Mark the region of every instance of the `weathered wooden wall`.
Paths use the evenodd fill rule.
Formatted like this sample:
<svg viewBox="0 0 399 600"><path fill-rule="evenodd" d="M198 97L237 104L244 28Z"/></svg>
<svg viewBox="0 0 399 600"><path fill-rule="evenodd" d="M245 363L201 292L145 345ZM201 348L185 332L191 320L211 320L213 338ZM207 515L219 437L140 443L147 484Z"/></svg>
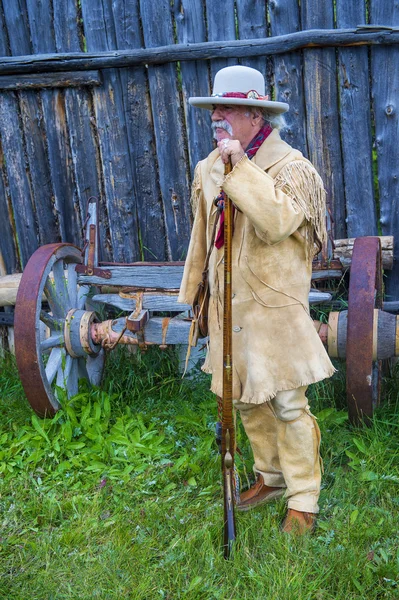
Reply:
<svg viewBox="0 0 399 600"><path fill-rule="evenodd" d="M340 238L374 234L395 235L395 256L399 258L399 218L397 209L399 150L398 138L399 46L374 47L310 48L268 56L244 56L239 59L220 58L55 74L0 76L0 275L21 270L38 245L63 240L81 244L87 201L92 195L101 198L101 259L127 263L137 260L184 260L190 233L189 189L195 163L212 149L209 112L188 107L190 95L209 95L214 71L226 65L240 63L261 69L267 77L268 92L277 99L291 103L284 137L313 161L324 178L334 219L334 236ZM307 29L352 28L364 23L399 26L399 3L380 0L324 0L224 0L82 0L1 0L0 23L0 56L127 50L198 42L271 37ZM395 267L387 284L390 297L399 297L399 269Z"/></svg>

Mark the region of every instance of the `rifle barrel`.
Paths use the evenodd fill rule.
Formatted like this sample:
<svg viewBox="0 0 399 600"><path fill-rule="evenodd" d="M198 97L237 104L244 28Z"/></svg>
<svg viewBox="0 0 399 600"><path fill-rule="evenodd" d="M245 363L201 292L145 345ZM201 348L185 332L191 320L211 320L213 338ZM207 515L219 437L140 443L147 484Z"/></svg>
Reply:
<svg viewBox="0 0 399 600"><path fill-rule="evenodd" d="M233 544L236 538L236 531L234 509L234 495L233 484L235 437L233 414L232 389L233 368L232 345L232 247L233 213L232 204L229 198L225 194L224 219L224 304L223 327L223 385L222 408L222 461L224 496L224 557L229 559ZM230 160L225 166L225 176L231 171L232 167Z"/></svg>

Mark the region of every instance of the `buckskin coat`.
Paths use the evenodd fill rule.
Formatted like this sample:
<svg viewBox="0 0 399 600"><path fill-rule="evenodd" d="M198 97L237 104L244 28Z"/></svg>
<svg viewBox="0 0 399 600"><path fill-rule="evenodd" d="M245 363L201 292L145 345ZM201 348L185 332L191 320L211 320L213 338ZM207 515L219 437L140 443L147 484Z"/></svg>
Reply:
<svg viewBox="0 0 399 600"><path fill-rule="evenodd" d="M224 178L224 167L217 149L197 165L192 190L192 198L195 218L179 296L179 302L192 303L202 273L216 212L213 201L222 187L237 208L234 219L233 250L233 398L242 402L258 404L268 401L279 391L294 389L319 381L333 374L334 369L310 318L308 302L315 240L325 238L325 193L321 179L309 161L281 139L277 130L273 130L251 161L244 155L228 176ZM223 284L223 248L218 250L214 247L209 266L210 299L209 312L209 340L208 351L203 370L212 374L211 390L217 395L222 396Z"/></svg>

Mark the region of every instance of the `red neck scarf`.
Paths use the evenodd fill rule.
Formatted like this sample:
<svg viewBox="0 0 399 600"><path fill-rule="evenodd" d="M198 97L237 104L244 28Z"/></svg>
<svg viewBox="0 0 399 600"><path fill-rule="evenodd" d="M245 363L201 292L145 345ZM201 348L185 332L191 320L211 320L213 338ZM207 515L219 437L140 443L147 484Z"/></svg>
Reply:
<svg viewBox="0 0 399 600"><path fill-rule="evenodd" d="M271 126L266 122L261 129L251 141L247 147L245 153L251 160L255 155L257 151L272 131ZM225 194L222 189L215 201L220 211L221 209L219 229L216 237L215 244L216 248L219 249L224 245L224 208ZM233 204L233 219L234 217L235 208Z"/></svg>

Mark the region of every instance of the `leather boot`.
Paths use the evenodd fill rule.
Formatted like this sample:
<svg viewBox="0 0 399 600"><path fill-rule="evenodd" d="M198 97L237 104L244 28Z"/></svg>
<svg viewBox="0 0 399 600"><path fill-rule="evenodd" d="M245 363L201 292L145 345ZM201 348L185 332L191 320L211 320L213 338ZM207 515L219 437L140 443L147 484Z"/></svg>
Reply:
<svg viewBox="0 0 399 600"><path fill-rule="evenodd" d="M256 482L246 491L240 495L240 501L235 508L239 511L247 511L255 507L274 500L284 495L285 489L286 488L272 487L265 485L262 475L259 474Z"/></svg>
<svg viewBox="0 0 399 600"><path fill-rule="evenodd" d="M282 532L287 533L293 533L299 535L303 535L307 533L311 533L315 530L316 517L315 513L301 512L294 509L289 509L282 525Z"/></svg>

